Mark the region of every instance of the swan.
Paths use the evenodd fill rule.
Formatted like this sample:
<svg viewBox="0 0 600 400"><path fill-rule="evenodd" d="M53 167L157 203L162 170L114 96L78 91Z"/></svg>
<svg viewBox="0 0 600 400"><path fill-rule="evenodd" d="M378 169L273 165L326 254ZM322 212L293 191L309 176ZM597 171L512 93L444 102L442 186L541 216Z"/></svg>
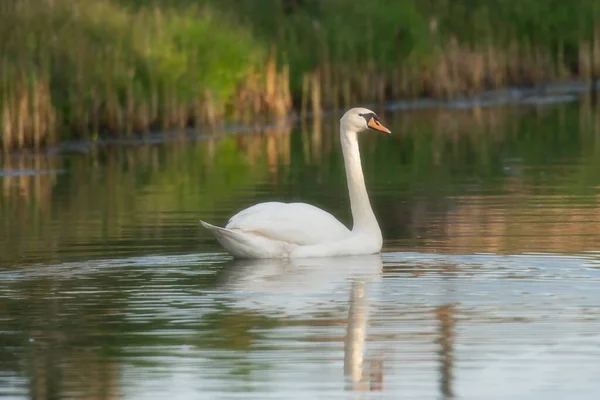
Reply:
<svg viewBox="0 0 600 400"><path fill-rule="evenodd" d="M368 197L361 164L357 135L366 131L374 131L388 134L392 132L384 126L375 112L365 108L352 108L345 113L340 120L340 138L345 167L353 221L353 229L349 229L328 212L306 203L265 202L247 208L232 217L224 228L200 221L203 226L213 233L218 242L234 257L248 259L328 257L359 255L379 253L382 247L382 234Z"/></svg>

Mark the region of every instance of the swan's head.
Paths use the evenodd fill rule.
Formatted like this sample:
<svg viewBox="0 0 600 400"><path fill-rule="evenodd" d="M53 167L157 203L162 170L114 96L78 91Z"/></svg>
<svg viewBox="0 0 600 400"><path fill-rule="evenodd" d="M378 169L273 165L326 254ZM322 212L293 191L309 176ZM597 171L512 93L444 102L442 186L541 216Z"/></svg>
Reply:
<svg viewBox="0 0 600 400"><path fill-rule="evenodd" d="M340 125L343 130L359 133L370 130L389 134L392 132L382 124L375 112L365 108L352 108L343 115L340 121Z"/></svg>

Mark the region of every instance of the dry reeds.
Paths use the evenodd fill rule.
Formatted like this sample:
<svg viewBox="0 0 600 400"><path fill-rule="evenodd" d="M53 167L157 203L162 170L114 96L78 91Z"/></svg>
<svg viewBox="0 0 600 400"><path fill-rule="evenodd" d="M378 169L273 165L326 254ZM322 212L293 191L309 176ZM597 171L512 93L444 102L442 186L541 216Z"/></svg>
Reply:
<svg viewBox="0 0 600 400"><path fill-rule="evenodd" d="M231 103L232 113L235 119L248 123L260 116L271 117L278 119L284 118L289 114L292 105L289 87L289 68L286 64L280 70L277 66L276 54L275 49L272 49L269 56L263 73L253 70L239 86L235 94Z"/></svg>
<svg viewBox="0 0 600 400"><path fill-rule="evenodd" d="M592 23L599 15L592 0L582 0L581 13L589 12L592 19L569 20L577 28L575 36L549 30L551 18L565 18L575 11L565 8L539 20L544 1L532 1L518 11L520 20L515 22L513 7L499 5L493 14L483 2L468 10L461 5L432 5L428 2L375 0L369 9L349 7L345 0L332 0L316 6L307 4L285 11L279 0L218 1L204 0L170 2L159 0L140 6L136 0L7 0L0 3L0 146L6 151L14 148L39 147L62 138L92 140L102 135L125 136L157 129L165 130L217 124L228 118L249 123L287 117L292 107L292 97L297 100L302 115L320 115L323 108L339 108L361 103L379 103L392 99L423 97L454 98L508 85L533 85L577 76L589 82L600 76L600 29ZM466 17L468 22L458 24L458 16Z"/></svg>
<svg viewBox="0 0 600 400"><path fill-rule="evenodd" d="M224 23L206 9L190 6L183 10L166 7L125 8L108 0L58 0L43 2L32 0L8 0L0 6L0 26L11 33L0 37L0 57L4 63L0 77L0 146L6 151L16 148L37 147L55 141L59 129L64 137L93 139L101 135L125 136L154 129L169 129L218 123L225 118L243 116L247 119L280 117L287 114L291 106L288 69L277 65L275 51L267 57L261 46L243 28Z"/></svg>
<svg viewBox="0 0 600 400"><path fill-rule="evenodd" d="M469 96L488 90L504 87L508 85L531 86L575 77L561 57L555 57L545 49L513 43L506 50L490 46L478 47L460 43L456 38L451 38L442 46L437 47L433 55L433 60L418 67L411 65L399 66L391 70L378 69L372 61L350 67L343 64L319 68L303 77L301 109L306 110L308 103L312 104L312 112L317 113L316 109L341 106L348 107L359 102L378 103L391 99L429 97L439 99L451 99L463 96ZM594 42L593 46L586 42L582 42L580 48L580 71L582 79L590 80L593 76L600 77L600 34ZM329 86L323 83L330 82Z"/></svg>
<svg viewBox="0 0 600 400"><path fill-rule="evenodd" d="M0 113L1 146L5 151L11 148L19 148L32 147L39 149L42 145L53 142L55 138L56 120L56 111L52 102L49 84L47 80L41 81L36 79L29 82L24 76L12 81L12 87L3 91L0 106Z"/></svg>

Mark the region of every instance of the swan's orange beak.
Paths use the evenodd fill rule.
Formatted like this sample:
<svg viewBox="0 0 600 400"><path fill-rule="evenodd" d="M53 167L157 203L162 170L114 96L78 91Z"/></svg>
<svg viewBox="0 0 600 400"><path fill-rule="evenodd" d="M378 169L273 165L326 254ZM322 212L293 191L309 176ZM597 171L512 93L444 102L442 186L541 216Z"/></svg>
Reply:
<svg viewBox="0 0 600 400"><path fill-rule="evenodd" d="M389 134L391 134L391 131L387 128L381 124L379 120L372 116L369 120L367 124L369 128L377 131Z"/></svg>

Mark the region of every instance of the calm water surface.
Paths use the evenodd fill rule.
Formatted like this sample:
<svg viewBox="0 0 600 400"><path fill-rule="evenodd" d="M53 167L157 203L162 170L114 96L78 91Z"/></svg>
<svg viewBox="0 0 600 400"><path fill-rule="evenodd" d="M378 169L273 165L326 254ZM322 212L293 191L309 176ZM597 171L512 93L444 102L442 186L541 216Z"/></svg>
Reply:
<svg viewBox="0 0 600 400"><path fill-rule="evenodd" d="M197 140L173 140L154 144L75 145L58 154L2 157L0 173L0 398L45 399L355 398L426 399L591 399L600 389L600 114L586 105L573 103L540 107L483 109L476 111L430 111L382 113L395 135L390 138L374 135L362 137L363 164L372 201L385 235L383 255L291 261L232 261L198 225L200 217L221 224L237 210L263 200L306 201L330 210L346 223L350 215L335 121Z"/></svg>

